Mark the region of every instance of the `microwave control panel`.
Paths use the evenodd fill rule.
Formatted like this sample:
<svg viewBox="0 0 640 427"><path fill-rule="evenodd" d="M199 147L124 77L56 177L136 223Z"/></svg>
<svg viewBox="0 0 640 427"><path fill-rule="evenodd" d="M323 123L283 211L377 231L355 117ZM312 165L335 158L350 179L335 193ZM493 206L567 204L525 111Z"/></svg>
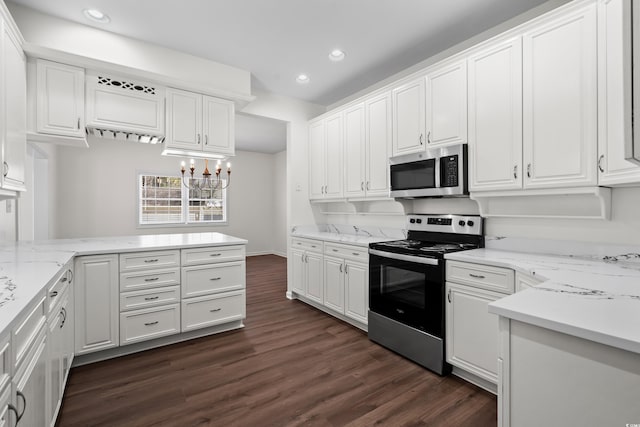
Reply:
<svg viewBox="0 0 640 427"><path fill-rule="evenodd" d="M459 166L458 155L453 155L440 158L440 187L456 187L459 185L458 180L458 168Z"/></svg>

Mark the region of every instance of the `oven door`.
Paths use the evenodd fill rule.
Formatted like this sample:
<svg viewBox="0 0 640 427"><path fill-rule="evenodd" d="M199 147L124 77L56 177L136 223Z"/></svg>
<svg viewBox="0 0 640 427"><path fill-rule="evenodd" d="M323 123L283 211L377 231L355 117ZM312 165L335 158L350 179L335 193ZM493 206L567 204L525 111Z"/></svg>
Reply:
<svg viewBox="0 0 640 427"><path fill-rule="evenodd" d="M410 256L371 249L369 260L369 306L371 311L428 333L439 338L444 338L444 270L442 262L436 259Z"/></svg>

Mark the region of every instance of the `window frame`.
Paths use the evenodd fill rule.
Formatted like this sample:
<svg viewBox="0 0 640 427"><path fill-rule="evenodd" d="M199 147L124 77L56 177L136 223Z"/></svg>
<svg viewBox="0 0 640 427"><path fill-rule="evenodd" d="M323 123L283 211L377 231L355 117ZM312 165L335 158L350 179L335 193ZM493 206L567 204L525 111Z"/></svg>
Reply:
<svg viewBox="0 0 640 427"><path fill-rule="evenodd" d="M194 221L189 221L189 204L190 200L207 200L205 199L189 199L190 190L184 187L181 176L162 173L152 172L136 171L136 190L135 194L136 200L136 228L140 229L153 228L171 228L194 227L209 227L224 226L228 224L228 196L227 189L222 189L222 199L223 220ZM180 182L181 196L180 198L181 202L181 219L177 222L165 222L143 223L142 220L142 177L147 176L174 178L178 178ZM226 185L226 179L221 178L222 186Z"/></svg>

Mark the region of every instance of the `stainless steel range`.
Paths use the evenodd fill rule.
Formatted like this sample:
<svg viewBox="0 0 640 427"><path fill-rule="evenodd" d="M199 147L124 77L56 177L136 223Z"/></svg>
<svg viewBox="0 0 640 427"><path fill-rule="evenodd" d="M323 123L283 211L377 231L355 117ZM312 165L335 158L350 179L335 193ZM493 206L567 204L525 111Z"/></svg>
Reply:
<svg viewBox="0 0 640 427"><path fill-rule="evenodd" d="M370 244L368 335L370 339L441 375L449 374L451 366L445 362L445 317L444 313L445 301L445 253L484 247L483 219L479 216L441 215L423 215L416 214L407 216L408 239Z"/></svg>

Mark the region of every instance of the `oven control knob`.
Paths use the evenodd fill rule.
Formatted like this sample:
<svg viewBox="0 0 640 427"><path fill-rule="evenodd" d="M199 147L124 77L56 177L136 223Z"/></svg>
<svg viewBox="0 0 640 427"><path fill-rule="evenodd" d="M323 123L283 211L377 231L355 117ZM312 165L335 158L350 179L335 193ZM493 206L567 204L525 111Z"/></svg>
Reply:
<svg viewBox="0 0 640 427"><path fill-rule="evenodd" d="M408 221L413 224L414 223L417 221L413 218L412 218Z"/></svg>
<svg viewBox="0 0 640 427"><path fill-rule="evenodd" d="M420 224L422 223L422 219L418 219L420 218L416 219L416 221L419 225Z"/></svg>
<svg viewBox="0 0 640 427"><path fill-rule="evenodd" d="M461 220L457 223L461 226L465 226L466 222L465 224L465 221Z"/></svg>
<svg viewBox="0 0 640 427"><path fill-rule="evenodd" d="M470 227L473 227L474 226L474 222L472 220L468 220L470 221L467 221L467 225Z"/></svg>

